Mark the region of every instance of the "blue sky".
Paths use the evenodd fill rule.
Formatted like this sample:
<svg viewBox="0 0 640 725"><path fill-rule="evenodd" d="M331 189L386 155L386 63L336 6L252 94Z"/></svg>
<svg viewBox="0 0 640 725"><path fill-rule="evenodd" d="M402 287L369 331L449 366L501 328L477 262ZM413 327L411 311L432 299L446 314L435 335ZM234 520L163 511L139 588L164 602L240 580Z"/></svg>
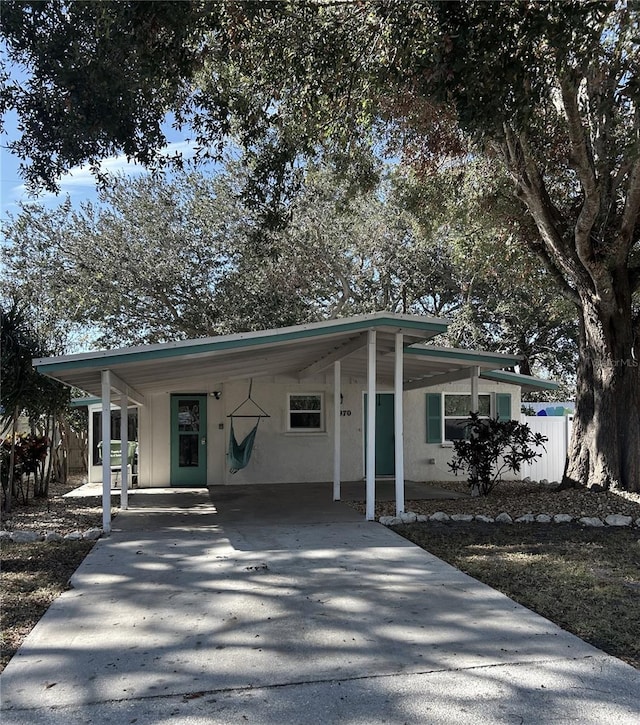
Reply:
<svg viewBox="0 0 640 725"><path fill-rule="evenodd" d="M45 192L35 198L28 194L19 172L19 160L6 149L7 143L18 134L15 118L7 117L5 121L5 131L0 137L0 195L1 199L0 216L5 219L8 212L17 213L19 201L37 200L47 206L55 206L68 196L74 204L96 199L97 195L95 179L87 166L77 167L59 179L60 191L58 195ZM122 155L105 159L101 166L103 171L114 175L121 174L128 176L140 175L145 173L144 167L130 162ZM180 140L180 135L172 129L167 129L167 135L171 142L166 148L167 155L180 151L185 158L193 156L194 148L188 141Z"/></svg>
<svg viewBox="0 0 640 725"><path fill-rule="evenodd" d="M60 192L56 195L46 192L36 197L28 194L19 172L20 160L8 151L7 144L19 137L17 113L10 111L3 119L4 129L0 136L0 218L5 219L8 213L16 213L19 209L18 205L20 201L38 201L47 206L55 206L69 196L74 205L97 198L96 182L88 166L76 167L59 179ZM186 139L187 133L182 134L174 129L171 124L172 119L168 117L163 129L169 143L165 150L168 156L179 151L185 159L194 156L194 148ZM145 174L145 167L130 162L122 155L103 160L102 171L115 175L135 176ZM5 63L13 78L23 80L27 77L22 69L9 62L4 48L0 45L0 59Z"/></svg>

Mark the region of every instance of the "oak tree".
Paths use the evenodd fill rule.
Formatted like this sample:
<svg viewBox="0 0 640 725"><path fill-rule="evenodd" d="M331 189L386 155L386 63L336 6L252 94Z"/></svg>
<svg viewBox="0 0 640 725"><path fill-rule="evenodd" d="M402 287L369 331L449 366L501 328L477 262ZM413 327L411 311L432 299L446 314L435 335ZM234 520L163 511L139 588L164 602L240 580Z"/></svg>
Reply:
<svg viewBox="0 0 640 725"><path fill-rule="evenodd" d="M334 3L321 0L272 2L178 3L5 2L2 31L10 58L30 70L28 84L4 83L2 105L19 111L24 135L13 147L25 160L29 179L54 186L56 175L77 162L96 160L119 149L146 162L162 147L161 121L167 111L193 128L204 149L216 150L231 136L246 149L254 169L252 196L271 193L277 206L301 156L333 151L335 158L360 158L360 150L373 144L426 171L439 163L463 163L472 154L499 155L512 177L513 188L538 232L523 241L541 257L562 294L576 307L579 321L578 391L572 444L564 483L640 488L640 250L638 216L640 208L639 11L637 3L521 0L505 3L372 0Z"/></svg>

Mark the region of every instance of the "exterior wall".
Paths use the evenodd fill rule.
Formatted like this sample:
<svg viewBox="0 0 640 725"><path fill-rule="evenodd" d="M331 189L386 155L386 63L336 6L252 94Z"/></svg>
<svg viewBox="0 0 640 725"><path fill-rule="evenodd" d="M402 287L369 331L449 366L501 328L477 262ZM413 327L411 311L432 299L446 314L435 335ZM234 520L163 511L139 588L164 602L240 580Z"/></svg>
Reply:
<svg viewBox="0 0 640 725"><path fill-rule="evenodd" d="M250 462L246 468L234 474L229 473L226 457L230 420L227 416L246 398L250 381L239 381L216 386L206 385L176 390L185 394L206 394L214 389L221 392L219 400L209 394L207 398L207 484L214 485L284 482L316 482L331 481L333 473L333 382L331 374L311 382L273 378L254 380L252 397L272 417L261 420ZM421 481L455 480L446 467L453 451L449 444L426 444L426 392L470 393L469 383L461 382L423 390L409 391L404 394L405 478ZM139 487L164 487L170 485L170 393L147 396L147 406L139 409ZM342 480L358 480L364 477L364 394L367 386L363 382L343 379L341 389L343 394L341 425ZM324 431L309 433L287 432L288 393L322 393L324 397ZM511 417L520 418L520 388L511 385L480 380L479 393L511 393ZM240 441L255 423L255 419L234 419L235 438ZM394 392L389 388L379 387L378 392ZM255 410L247 403L247 413Z"/></svg>
<svg viewBox="0 0 640 725"><path fill-rule="evenodd" d="M426 415L426 393L436 393L441 392L470 394L470 385L465 382L457 382L426 389L406 392L404 401L405 461L405 478L417 481L434 481L463 480L462 476L456 477L450 471L447 464L451 460L453 452L452 443L427 444ZM502 383L479 380L479 393L509 393L511 397L511 419L520 420L520 387ZM496 415L493 409L491 415Z"/></svg>

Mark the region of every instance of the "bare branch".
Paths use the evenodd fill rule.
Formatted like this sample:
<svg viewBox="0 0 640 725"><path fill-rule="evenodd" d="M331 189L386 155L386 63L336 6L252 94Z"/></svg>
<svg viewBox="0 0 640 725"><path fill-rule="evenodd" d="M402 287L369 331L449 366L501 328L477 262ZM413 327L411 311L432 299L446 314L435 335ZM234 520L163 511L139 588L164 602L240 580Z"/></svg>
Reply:
<svg viewBox="0 0 640 725"><path fill-rule="evenodd" d="M640 156L636 159L630 174L619 234L619 246L617 258L619 262L624 262L633 243L635 226L638 224L638 220L640 213Z"/></svg>
<svg viewBox="0 0 640 725"><path fill-rule="evenodd" d="M505 133L504 142L498 147L506 159L507 167L518 188L517 194L525 203L538 229L546 253L544 257L557 279L564 280L563 288L568 292L570 288L565 279L582 280L587 287L595 288L595 281L585 271L572 246L565 241L558 227L558 221L562 216L549 197L544 181L523 133L516 135L512 128L505 123L504 128Z"/></svg>
<svg viewBox="0 0 640 725"><path fill-rule="evenodd" d="M577 253L582 263L591 275L596 287L600 286L599 281L594 274L594 251L591 239L591 234L600 209L601 196L597 177L596 177L592 150L582 122L578 105L578 89L575 81L564 74L560 79L560 84L566 117L571 149L569 157L570 164L577 172L584 194L584 200L575 227L574 237Z"/></svg>

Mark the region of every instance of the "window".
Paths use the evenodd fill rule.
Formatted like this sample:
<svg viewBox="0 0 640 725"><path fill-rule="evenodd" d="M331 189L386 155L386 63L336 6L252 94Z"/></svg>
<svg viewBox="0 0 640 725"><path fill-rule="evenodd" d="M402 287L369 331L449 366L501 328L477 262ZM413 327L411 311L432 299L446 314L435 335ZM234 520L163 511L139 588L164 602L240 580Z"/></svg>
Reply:
<svg viewBox="0 0 640 725"><path fill-rule="evenodd" d="M324 430L324 421L323 398L323 394L288 394L288 430L293 431L302 431L316 432Z"/></svg>
<svg viewBox="0 0 640 725"><path fill-rule="evenodd" d="M450 441L465 439L465 427L468 422L471 405L471 394L448 394L444 393L444 410L443 423L444 431L443 440ZM491 394L480 394L478 397L478 410L481 417L489 418L491 414Z"/></svg>
<svg viewBox="0 0 640 725"><path fill-rule="evenodd" d="M462 393L438 393L426 393L426 442L449 445L452 441L462 439L465 433L464 427L468 419L471 403L471 395ZM479 398L479 413L481 417L497 417L501 420L511 420L511 393L480 393Z"/></svg>
<svg viewBox="0 0 640 725"><path fill-rule="evenodd" d="M96 466L101 465L102 459L99 445L102 441L102 413L99 411L93 411L93 438L92 465ZM128 441L132 442L137 441L138 417L138 413L137 408L128 409ZM119 441L121 437L121 415L120 410L111 410L111 439Z"/></svg>

